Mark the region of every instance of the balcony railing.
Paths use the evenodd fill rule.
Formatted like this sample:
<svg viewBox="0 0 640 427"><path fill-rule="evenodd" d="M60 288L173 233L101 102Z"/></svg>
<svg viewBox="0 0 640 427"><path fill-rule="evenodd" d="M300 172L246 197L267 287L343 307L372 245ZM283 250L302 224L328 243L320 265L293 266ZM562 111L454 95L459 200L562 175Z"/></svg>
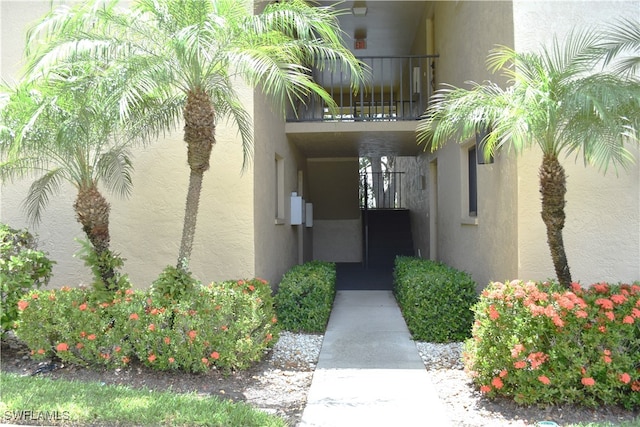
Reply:
<svg viewBox="0 0 640 427"><path fill-rule="evenodd" d="M395 209L404 208L404 202L402 198L402 179L405 172L366 172L360 174L360 186L359 190L360 206L361 209Z"/></svg>
<svg viewBox="0 0 640 427"><path fill-rule="evenodd" d="M425 111L435 86L436 55L427 55L423 56L363 57L357 58L368 66L368 77L355 93L350 90L350 70L337 69L333 71L320 67L313 72L314 80L327 90L338 106L336 111L332 112L320 98L312 97L305 103L300 103L294 112L293 108L287 115L287 121L349 121L382 121L415 120Z"/></svg>

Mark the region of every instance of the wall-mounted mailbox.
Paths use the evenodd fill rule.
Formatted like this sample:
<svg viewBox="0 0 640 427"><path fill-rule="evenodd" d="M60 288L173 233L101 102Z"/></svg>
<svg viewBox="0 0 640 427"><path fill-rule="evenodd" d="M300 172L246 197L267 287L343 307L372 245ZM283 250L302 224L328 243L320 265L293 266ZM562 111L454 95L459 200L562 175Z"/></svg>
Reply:
<svg viewBox="0 0 640 427"><path fill-rule="evenodd" d="M291 197L291 222L290 220L291 225L299 225L303 224L304 212L304 199L300 196L297 195L297 192L292 192Z"/></svg>
<svg viewBox="0 0 640 427"><path fill-rule="evenodd" d="M313 204L311 203L306 203L305 212L305 223L306 227L312 227L313 225Z"/></svg>

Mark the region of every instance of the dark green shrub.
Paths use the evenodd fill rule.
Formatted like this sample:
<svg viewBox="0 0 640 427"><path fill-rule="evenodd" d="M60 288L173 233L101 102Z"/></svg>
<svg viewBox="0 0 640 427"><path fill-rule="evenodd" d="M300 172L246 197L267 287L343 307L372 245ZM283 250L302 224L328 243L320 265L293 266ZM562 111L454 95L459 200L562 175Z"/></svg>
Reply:
<svg viewBox="0 0 640 427"><path fill-rule="evenodd" d="M155 298L168 302L179 301L188 295L196 291L199 287L200 283L196 279L192 277L191 272L171 266L167 266L156 280L152 283L152 292Z"/></svg>
<svg viewBox="0 0 640 427"><path fill-rule="evenodd" d="M2 335L12 328L18 316L17 302L28 291L45 286L50 280L53 266L53 262L42 252L36 250L36 242L33 236L26 230L15 230L4 224L0 224L0 268L1 302L0 331Z"/></svg>
<svg viewBox="0 0 640 427"><path fill-rule="evenodd" d="M481 392L490 397L509 397L522 404L535 405L577 404L586 406L621 405L629 409L640 408L640 375L639 366L640 344L640 282L630 285L597 284L585 289L575 283L570 290L555 283L538 283L515 280L507 283L491 283L483 292L476 306L473 338L466 342L465 364Z"/></svg>
<svg viewBox="0 0 640 427"><path fill-rule="evenodd" d="M260 279L251 279L210 284L183 295L183 299L165 304L169 300L157 298L149 291L118 290L112 294L112 300L99 302L91 289L71 289L67 287L59 290L33 291L18 302L20 313L16 335L31 349L32 357L39 359L57 357L66 362L86 365L114 367L127 365L135 359L154 369L200 372L215 368L227 370L245 368L262 357L266 349L278 340L278 327L269 283Z"/></svg>
<svg viewBox="0 0 640 427"><path fill-rule="evenodd" d="M336 271L334 263L318 261L312 261L304 264L295 266L284 275L275 297L275 305L281 327L285 330L299 332L324 332L329 319L335 295L336 279Z"/></svg>
<svg viewBox="0 0 640 427"><path fill-rule="evenodd" d="M115 291L129 289L131 286L128 276L118 271L124 266L124 260L116 253L110 250L105 250L99 253L94 248L92 244L86 240L76 240L83 246L77 254L91 270L94 278L92 285L95 294L94 297L99 300L108 300L112 298Z"/></svg>
<svg viewBox="0 0 640 427"><path fill-rule="evenodd" d="M473 319L471 308L477 301L476 284L467 273L456 270L441 263L410 257L396 257L394 276L395 295L409 329L415 340L440 343L462 341L470 336Z"/></svg>

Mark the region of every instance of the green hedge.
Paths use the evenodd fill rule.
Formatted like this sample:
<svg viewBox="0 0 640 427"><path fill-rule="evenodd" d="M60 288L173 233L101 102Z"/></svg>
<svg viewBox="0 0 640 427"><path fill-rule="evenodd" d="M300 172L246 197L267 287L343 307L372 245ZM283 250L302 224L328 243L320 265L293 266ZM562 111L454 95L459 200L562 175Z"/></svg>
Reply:
<svg viewBox="0 0 640 427"><path fill-rule="evenodd" d="M216 367L225 370L245 368L262 357L265 349L277 341L278 327L269 283L260 279L229 281L202 286L182 296L181 300L170 303L150 291L117 290L108 301L96 299L96 293L90 290L65 287L59 290L33 291L18 302L20 313L16 335L30 347L33 358L42 359L56 356L66 362L85 365L113 367L126 366L135 359L154 369L200 372Z"/></svg>
<svg viewBox="0 0 640 427"><path fill-rule="evenodd" d="M423 259L411 257L397 257L395 262L394 279L394 291L399 305L410 332L415 340L440 343L462 341L470 336L473 319L473 313L471 308L477 301L476 284L467 273L456 270L443 264Z"/></svg>
<svg viewBox="0 0 640 427"><path fill-rule="evenodd" d="M318 261L312 261L304 264L295 266L284 275L275 297L275 305L281 327L288 331L319 333L324 332L329 319L335 295L336 281L336 269L334 263Z"/></svg>
<svg viewBox="0 0 640 427"><path fill-rule="evenodd" d="M586 406L621 405L629 409L640 408L640 283L616 285L601 283L585 288L573 283L571 290L554 283L540 283L516 281L490 284L483 292L476 306L473 338L466 342L465 364L481 392L490 397L509 397L522 404L533 405L577 404Z"/></svg>

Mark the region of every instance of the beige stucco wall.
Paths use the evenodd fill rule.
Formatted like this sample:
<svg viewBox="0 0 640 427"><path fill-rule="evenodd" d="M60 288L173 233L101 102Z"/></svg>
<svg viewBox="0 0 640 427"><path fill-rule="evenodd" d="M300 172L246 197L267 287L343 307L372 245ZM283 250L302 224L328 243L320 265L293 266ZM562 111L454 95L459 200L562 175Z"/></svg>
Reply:
<svg viewBox="0 0 640 427"><path fill-rule="evenodd" d="M310 245L311 229L298 225L290 226L290 194L295 191L310 202L308 197L306 164L294 145L289 143L285 135L283 115L277 111L270 100L265 97L257 90L254 110L255 124L254 158L253 162L254 172L253 182L254 188L255 271L257 275L270 281L273 285L277 285L285 272L298 262L311 258L310 248L304 249ZM275 225L276 199L276 176L275 161L276 155L284 160L284 170L285 222ZM298 180L299 174L301 178L301 189Z"/></svg>
<svg viewBox="0 0 640 427"><path fill-rule="evenodd" d="M563 160L567 175L567 189L566 222L564 237L567 255L573 278L587 284L602 281L631 281L640 279L640 170L637 163L627 171L621 170L617 174L611 168L605 176L592 167L585 167L581 159L576 160L574 156ZM549 43L555 34L562 38L576 25L589 26L604 22L611 22L619 17L640 16L640 1L595 2L546 2L514 1L514 37L516 50L537 50L541 43ZM540 201L537 172L541 161L541 155L536 149L528 152L518 160L518 244L520 262L518 276L524 279L544 279L555 276L545 238L546 232L540 216Z"/></svg>
<svg viewBox="0 0 640 427"><path fill-rule="evenodd" d="M135 170L133 195L127 200L118 200L109 195L112 204L111 219L112 248L126 259L124 271L129 274L136 287L147 287L166 265L175 264L179 246L188 174L186 163L186 150L179 130L144 149L135 149L133 162ZM190 266L196 277L204 282L257 276L254 216L254 172L253 165L241 175L242 153L239 137L235 128L221 122L216 131L217 143L213 150L210 170L205 175L194 246ZM74 188L66 188L62 195L52 199L40 226L31 229L40 237L41 246L56 262L52 286L73 285L90 281L91 277L81 261L72 257L79 247L73 238L84 237L74 217L72 206L75 194ZM47 10L50 1L31 2L4 0L0 2L2 78L14 77L22 55L25 26ZM0 197L0 220L16 227L28 227L19 206L25 195L27 183L3 185ZM252 92L244 88L241 94L249 111L253 111ZM260 265L261 273L270 279L274 277L272 273L263 269L264 262Z"/></svg>
<svg viewBox="0 0 640 427"><path fill-rule="evenodd" d="M540 201L537 172L542 157L535 148L518 157L508 152L499 153L493 165L478 166L478 222L464 216L464 146L450 144L435 153L423 155L416 159L401 160L402 166L413 178L407 181L417 248L428 258L429 237L437 234L437 259L471 273L481 287L491 280L503 280L513 278L544 280L555 276L548 249L544 225L540 217ZM500 77L491 75L486 71L484 60L489 49L495 44L513 46L519 51L534 50L557 34L566 34L575 24L588 25L640 13L640 1L599 2L537 2L523 1L509 2L436 2L433 11L436 51L440 54L437 70L438 81L464 87L466 80L480 81L487 79L504 84ZM615 282L640 279L640 171L637 164L616 173L611 169L605 176L572 157L564 161L568 177L565 241L569 262L574 279L586 284L603 280ZM429 181L431 160L437 163L437 230L429 229L429 202L432 188Z"/></svg>
<svg viewBox="0 0 640 427"><path fill-rule="evenodd" d="M457 144L450 144L433 154L428 152L415 159L399 159L398 169L408 172L407 187L405 197L412 212L412 221L416 250L425 258L431 257L470 273L481 287L493 279L501 279L517 274L517 250L511 243L516 241L516 194L514 186L509 184L515 180L515 163L505 156L498 157L493 165L478 166L478 215L476 221L463 211L463 198L466 193L463 172L466 168L463 153L464 148ZM445 83L463 87L469 79L480 82L491 77L485 66L486 54L496 44L512 44L511 7L510 2L437 2L425 17L433 20L435 35L435 53L439 54L436 72L438 86ZM430 164L433 160L437 162L437 196L429 194L433 189L430 184ZM437 197L437 212L430 212L429 205L430 196ZM437 253L432 255L429 250L432 237L436 239ZM437 230L430 229L430 219L434 220ZM428 215L438 215L434 219Z"/></svg>

